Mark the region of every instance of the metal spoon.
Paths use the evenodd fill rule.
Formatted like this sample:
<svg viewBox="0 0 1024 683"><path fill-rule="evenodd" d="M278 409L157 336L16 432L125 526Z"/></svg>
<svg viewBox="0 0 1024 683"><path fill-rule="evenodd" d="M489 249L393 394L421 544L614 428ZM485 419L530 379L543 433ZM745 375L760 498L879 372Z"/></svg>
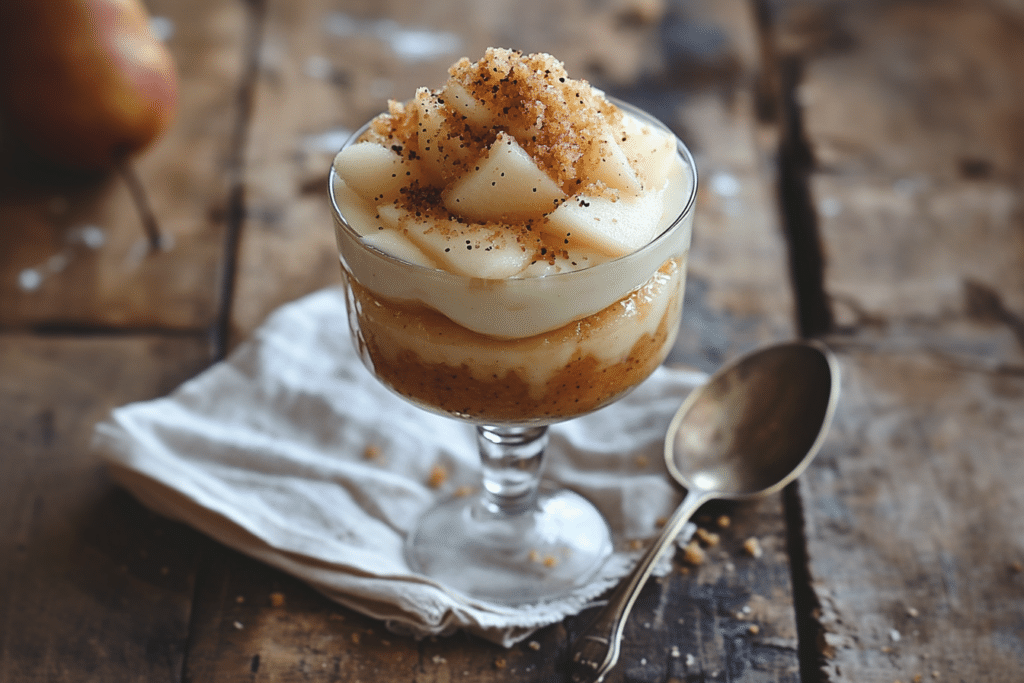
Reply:
<svg viewBox="0 0 1024 683"><path fill-rule="evenodd" d="M777 492L801 473L820 449L835 411L839 393L839 364L832 352L820 343L799 341L769 346L748 354L719 369L706 384L690 393L670 423L665 442L665 457L670 475L688 490L686 496L658 537L631 573L612 593L607 604L570 648L570 675L573 683L599 683L617 662L624 625L637 597L661 555L671 545L695 511L711 499L749 499Z"/></svg>

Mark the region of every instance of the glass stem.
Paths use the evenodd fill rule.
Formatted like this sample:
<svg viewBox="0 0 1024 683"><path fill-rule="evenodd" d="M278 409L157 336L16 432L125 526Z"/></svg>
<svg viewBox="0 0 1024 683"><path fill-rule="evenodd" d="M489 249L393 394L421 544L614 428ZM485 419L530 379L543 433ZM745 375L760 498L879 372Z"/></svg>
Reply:
<svg viewBox="0 0 1024 683"><path fill-rule="evenodd" d="M542 473L544 451L548 441L548 430L547 426L535 427L512 427L478 426L477 435L483 474L483 488L482 503L486 511L497 516L513 516L521 514L532 508L537 498L539 481Z"/></svg>

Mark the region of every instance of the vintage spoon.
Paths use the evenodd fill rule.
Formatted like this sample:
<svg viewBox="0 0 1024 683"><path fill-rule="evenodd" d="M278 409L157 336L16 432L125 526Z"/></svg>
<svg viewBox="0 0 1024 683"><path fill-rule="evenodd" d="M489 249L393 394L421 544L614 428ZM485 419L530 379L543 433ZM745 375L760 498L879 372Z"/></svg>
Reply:
<svg viewBox="0 0 1024 683"><path fill-rule="evenodd" d="M631 573L612 593L606 605L570 649L570 675L573 683L599 683L618 660L623 629L634 602L661 555L671 545L695 511L711 499L748 499L777 492L801 473L817 453L828 430L839 395L839 364L832 352L820 343L799 341L769 346L748 354L719 369L706 384L690 393L670 423L665 442L665 457L670 475L688 491L662 532Z"/></svg>

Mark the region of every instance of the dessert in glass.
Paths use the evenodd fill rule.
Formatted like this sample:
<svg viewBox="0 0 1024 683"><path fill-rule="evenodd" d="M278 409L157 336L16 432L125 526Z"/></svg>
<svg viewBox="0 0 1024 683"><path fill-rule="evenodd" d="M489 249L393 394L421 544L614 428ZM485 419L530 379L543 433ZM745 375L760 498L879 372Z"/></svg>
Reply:
<svg viewBox="0 0 1024 683"><path fill-rule="evenodd" d="M352 336L364 364L383 384L417 406L476 425L482 468L480 495L455 496L428 511L408 535L405 552L411 568L473 598L501 604L527 604L562 597L589 583L612 552L611 535L600 513L579 494L540 485L548 425L592 412L618 399L650 375L671 349L679 326L696 189L696 170L689 151L666 127L644 112L606 97L584 81L572 80L554 57L492 48L479 61L459 60L441 89L420 88L410 102L395 103L357 132L334 159L330 190Z"/></svg>

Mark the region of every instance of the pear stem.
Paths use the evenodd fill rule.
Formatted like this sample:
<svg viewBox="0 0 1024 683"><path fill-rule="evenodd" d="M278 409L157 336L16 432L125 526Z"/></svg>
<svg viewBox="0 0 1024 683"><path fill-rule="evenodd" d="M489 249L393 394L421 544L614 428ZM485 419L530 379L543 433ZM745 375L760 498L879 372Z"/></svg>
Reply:
<svg viewBox="0 0 1024 683"><path fill-rule="evenodd" d="M149 203L146 191L136 170L127 160L123 160L118 163L117 167L120 174L127 186L139 216L149 244L150 251L158 251L162 245L162 238L157 218Z"/></svg>

